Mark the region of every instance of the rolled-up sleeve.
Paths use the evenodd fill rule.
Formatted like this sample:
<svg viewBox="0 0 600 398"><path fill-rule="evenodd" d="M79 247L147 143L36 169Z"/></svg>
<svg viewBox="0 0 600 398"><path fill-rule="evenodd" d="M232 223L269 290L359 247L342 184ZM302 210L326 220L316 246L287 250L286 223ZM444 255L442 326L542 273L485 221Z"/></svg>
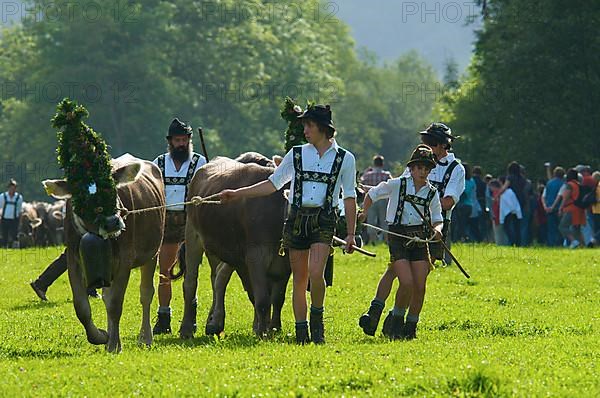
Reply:
<svg viewBox="0 0 600 398"><path fill-rule="evenodd" d="M280 190L286 183L290 182L292 178L294 173L293 156L293 150L290 150L284 157L282 161L279 166L275 169L274 173L268 178L273 184L277 190Z"/></svg>
<svg viewBox="0 0 600 398"><path fill-rule="evenodd" d="M456 206L465 188L465 171L463 165L458 165L454 169L444 192L444 197L452 197Z"/></svg>
<svg viewBox="0 0 600 398"><path fill-rule="evenodd" d="M368 194L373 202L380 200L389 198L391 194L392 190L392 179L387 181L383 181L373 188L369 190Z"/></svg>
<svg viewBox="0 0 600 398"><path fill-rule="evenodd" d="M341 186L343 195L343 199L350 198L356 198L356 172L355 159L353 154L347 151L344 158L341 176Z"/></svg>
<svg viewBox="0 0 600 398"><path fill-rule="evenodd" d="M430 203L430 208L431 220L433 224L443 222L442 211L441 203L438 194L434 194L432 199Z"/></svg>

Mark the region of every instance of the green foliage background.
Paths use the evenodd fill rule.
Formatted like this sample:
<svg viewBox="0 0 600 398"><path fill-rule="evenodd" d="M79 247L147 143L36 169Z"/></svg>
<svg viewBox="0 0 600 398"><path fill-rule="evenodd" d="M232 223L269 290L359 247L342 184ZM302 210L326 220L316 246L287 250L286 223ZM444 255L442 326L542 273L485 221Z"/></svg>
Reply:
<svg viewBox="0 0 600 398"><path fill-rule="evenodd" d="M446 81L444 93L435 109L436 117L449 123L464 139L456 143L456 149L463 159L469 159L472 164L481 164L494 175L505 174L507 164L514 159L523 163L531 176L543 176L543 163L547 161L566 167L573 167L578 164L589 164L596 169L600 168L600 70L600 8L597 2L554 0L537 0L525 2L509 0L489 0L487 6L483 27L478 34L474 56L466 75L457 82L450 79Z"/></svg>
<svg viewBox="0 0 600 398"><path fill-rule="evenodd" d="M286 96L292 96L300 105L309 100L331 104L339 142L357 155L359 169L366 167L375 153L384 152L391 166L406 159L418 138L416 132L428 123L434 98L423 100L415 95L402 102L400 91L403 83L432 84L438 81L432 68L415 53L406 54L394 63L382 64L365 51L356 48L346 24L339 20L319 0L293 1L230 0L199 2L184 0L149 0L141 2L122 2L111 0L82 0L74 7L70 0L31 0L26 5L39 10L63 10L62 14L36 15L27 12L23 23L5 27L0 34L0 81L5 89L0 102L0 139L4 146L0 160L5 166L3 176L21 178L21 188L28 200L45 197L37 182L44 178L61 176L54 157L55 137L49 122L57 102L67 96L86 106L90 113L89 124L106 139L113 158L127 151L139 157L152 159L166 149L165 134L171 119L176 115L196 127L203 126L210 154L232 156L247 151L259 151L266 155L283 154L285 123L278 114Z"/></svg>

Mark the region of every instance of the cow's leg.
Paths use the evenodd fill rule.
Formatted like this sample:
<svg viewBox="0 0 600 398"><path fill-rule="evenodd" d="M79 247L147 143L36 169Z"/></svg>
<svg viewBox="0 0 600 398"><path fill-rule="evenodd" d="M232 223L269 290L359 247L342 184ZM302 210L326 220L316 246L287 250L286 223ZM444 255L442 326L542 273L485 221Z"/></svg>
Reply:
<svg viewBox="0 0 600 398"><path fill-rule="evenodd" d="M106 349L108 352L117 353L121 352L121 346L119 325L122 312L124 297L130 275L130 270L127 265L121 264L124 267L120 269L118 274L114 277L110 287L103 289L103 300L104 300L107 312L108 336L108 341L106 345Z"/></svg>
<svg viewBox="0 0 600 398"><path fill-rule="evenodd" d="M142 320L140 332L138 339L138 344L144 344L149 347L152 343L153 338L150 315L151 308L151 304L155 290L154 285L154 273L156 266L157 257L155 257L146 264L142 265L141 269L140 292L140 302L142 306Z"/></svg>
<svg viewBox="0 0 600 398"><path fill-rule="evenodd" d="M206 324L205 333L208 335L219 335L224 331L225 315L225 298L226 288L234 271L233 267L226 263L220 261L220 259L212 255L207 255L211 268L211 278L213 290L213 302L210 314Z"/></svg>
<svg viewBox="0 0 600 398"><path fill-rule="evenodd" d="M271 300L268 285L267 273L268 269L267 265L272 262L273 254L263 246L250 246L247 251L246 258L246 263L249 271L249 275L254 297L255 320L254 331L259 337L265 337L270 322Z"/></svg>
<svg viewBox="0 0 600 398"><path fill-rule="evenodd" d="M277 255L274 255L272 267L271 265L272 278L270 282L271 290L271 296L272 308L271 321L269 327L270 331L281 331L281 313L285 299L287 285L291 272L289 264L289 260L287 256L285 257Z"/></svg>
<svg viewBox="0 0 600 398"><path fill-rule="evenodd" d="M105 344L108 342L108 333L104 330L97 328L92 319L91 310L81 268L79 264L77 264L68 254L68 272L73 298L73 302L76 314L85 329L88 342L98 345Z"/></svg>
<svg viewBox="0 0 600 398"><path fill-rule="evenodd" d="M196 330L197 297L198 273L199 267L202 261L204 250L202 246L200 238L189 221L186 223L186 248L185 253L186 269L183 284L184 308L184 314L179 332L180 338L185 339L192 338Z"/></svg>

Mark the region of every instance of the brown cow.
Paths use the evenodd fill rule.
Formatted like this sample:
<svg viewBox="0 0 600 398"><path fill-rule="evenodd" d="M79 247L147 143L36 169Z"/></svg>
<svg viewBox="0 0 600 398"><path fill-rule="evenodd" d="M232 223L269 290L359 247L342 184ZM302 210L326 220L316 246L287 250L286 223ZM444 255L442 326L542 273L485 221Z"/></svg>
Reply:
<svg viewBox="0 0 600 398"><path fill-rule="evenodd" d="M35 205L31 203L23 202L22 209L19 219L19 223L17 236L18 246L20 248L27 248L35 245L37 232L43 220L38 215Z"/></svg>
<svg viewBox="0 0 600 398"><path fill-rule="evenodd" d="M106 344L106 349L110 352L121 352L121 343L119 333L119 324L125 292L132 268L141 266L140 299L143 311L139 341L149 346L152 342L152 331L150 321L150 307L154 291L153 279L157 255L162 241L165 216L165 208L129 215L125 219L125 230L119 235L113 234L106 240L102 240L96 235L100 232L97 226L86 224L73 210L68 199L65 224L66 250L69 276L76 313L86 332L88 341L93 344ZM113 160L113 176L117 184L119 204L129 210L165 205L165 193L160 170L150 162L138 159L127 154ZM90 262L94 260L109 262L112 275L110 286L103 289L103 299L107 310L108 332L97 328L93 322L86 287L91 281L85 281L83 273L84 261ZM44 184L48 193L58 199L67 199L70 194L65 180L45 180ZM90 235L110 248L94 253L86 252ZM115 214L111 219L119 217Z"/></svg>
<svg viewBox="0 0 600 398"><path fill-rule="evenodd" d="M42 223L37 232L36 237L36 245L38 246L59 245L64 243L64 228L63 226L64 216L66 209L66 202L63 200L59 200L53 203L41 202L34 202L39 218L42 219Z"/></svg>
<svg viewBox="0 0 600 398"><path fill-rule="evenodd" d="M184 316L180 330L180 337L191 338L195 330L196 318L196 296L198 269L203 253L206 253L211 267L211 279L213 291L213 301L205 329L207 334L219 334L223 331L225 315L224 300L225 290L232 268L236 270L254 306L255 311L254 332L263 337L267 331L281 329L281 314L290 268L288 258L278 255L287 202L281 191L265 197L245 200L225 205L209 205L189 206L187 210L184 294ZM237 188L261 181L273 173L274 165L264 156L257 154L246 154L237 158L248 164L222 157L216 158L197 171L188 188L188 200L194 196L206 197L228 188Z"/></svg>

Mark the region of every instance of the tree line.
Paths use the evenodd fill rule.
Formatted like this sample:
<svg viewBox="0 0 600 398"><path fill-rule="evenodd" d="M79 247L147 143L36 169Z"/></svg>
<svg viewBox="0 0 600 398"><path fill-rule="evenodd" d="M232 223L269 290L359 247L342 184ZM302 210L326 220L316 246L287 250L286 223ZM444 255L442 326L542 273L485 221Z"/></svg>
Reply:
<svg viewBox="0 0 600 398"><path fill-rule="evenodd" d="M148 0L138 3L109 0L80 1L77 8L70 0L34 0L26 3L34 12L25 13L19 21L2 29L0 39L0 138L4 148L0 155L3 181L11 177L22 178L21 187L27 198L44 198L39 180L60 175L56 160L56 132L49 126L56 104L65 96L84 104L90 112L89 124L107 140L113 157L126 152L151 160L166 149L165 134L171 119L176 115L196 127L203 126L210 155L235 156L244 151L259 151L268 156L283 153L285 123L278 114L285 97L292 96L302 105L307 99L331 104L341 144L357 154L359 169L368 166L374 153L383 153L392 166L403 163L418 138L417 132L429 122L435 97L419 95L420 88L439 84L435 72L416 52L405 54L395 61L383 63L366 50L357 48L346 26L319 0L266 2L258 0L225 0L217 2L178 0Z"/></svg>

